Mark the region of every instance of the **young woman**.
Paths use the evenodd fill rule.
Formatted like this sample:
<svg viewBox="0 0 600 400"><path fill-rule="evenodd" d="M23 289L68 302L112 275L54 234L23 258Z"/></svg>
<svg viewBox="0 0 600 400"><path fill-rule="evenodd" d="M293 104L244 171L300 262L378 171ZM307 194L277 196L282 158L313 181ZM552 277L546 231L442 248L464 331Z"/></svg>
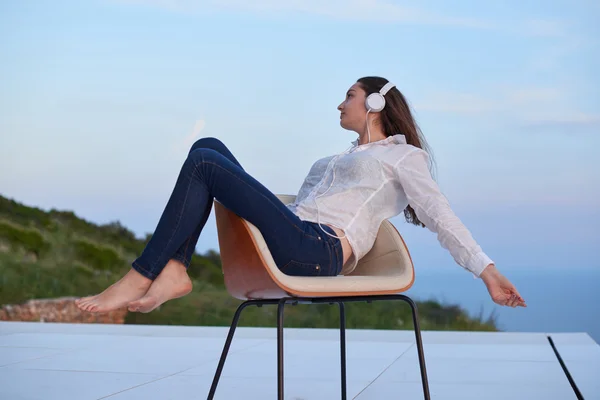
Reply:
<svg viewBox="0 0 600 400"><path fill-rule="evenodd" d="M511 282L498 271L493 261L485 254L453 212L429 172L429 157L423 136L414 120L404 96L393 84L381 77L363 77L350 87L343 102L339 106L341 126L360 135L350 148L339 154L321 159L314 163L301 187L294 203L285 205L269 190L245 171L238 161L221 141L211 137L199 139L192 147L182 167L174 188L154 233L142 253L132 264L132 268L125 276L98 295L76 300L79 309L91 312L106 312L127 306L130 311L150 312L165 301L187 295L192 289L192 283L186 272L198 239L209 216L215 198L227 208L253 224L261 231L277 265L284 274L300 276L333 276L350 273L359 261L372 247L381 222L403 212L407 222L427 228L437 233L440 244L449 251L457 263L485 283L493 301L500 305L526 307L525 302Z"/></svg>

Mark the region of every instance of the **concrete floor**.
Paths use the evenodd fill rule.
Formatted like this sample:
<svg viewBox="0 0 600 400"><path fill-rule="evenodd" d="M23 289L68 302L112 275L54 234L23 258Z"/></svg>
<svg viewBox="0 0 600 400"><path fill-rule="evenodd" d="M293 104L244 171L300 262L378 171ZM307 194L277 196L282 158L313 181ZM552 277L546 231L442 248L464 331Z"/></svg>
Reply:
<svg viewBox="0 0 600 400"><path fill-rule="evenodd" d="M109 399L113 400L206 399L227 333L227 327L208 327L0 322L0 400L66 400ZM576 386L586 400L600 398L600 346L585 333L505 333L424 331L423 338L427 369L432 399L491 400L578 399L548 340L550 335ZM347 380L348 399L368 400L391 399L423 399L414 334L410 331L347 330ZM303 329L285 328L285 399L340 399L339 331L327 329ZM241 328L237 331L214 399L277 399L276 359L276 330L272 328Z"/></svg>

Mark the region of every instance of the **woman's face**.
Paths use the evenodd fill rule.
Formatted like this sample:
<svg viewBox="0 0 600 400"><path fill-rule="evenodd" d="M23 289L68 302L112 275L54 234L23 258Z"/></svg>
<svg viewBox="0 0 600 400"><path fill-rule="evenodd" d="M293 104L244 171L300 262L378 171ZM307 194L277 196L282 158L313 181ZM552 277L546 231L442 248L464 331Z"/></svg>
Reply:
<svg viewBox="0 0 600 400"><path fill-rule="evenodd" d="M350 87L346 94L345 100L336 108L341 112L340 117L340 125L345 129L356 131L361 131L365 124L365 119L367 110L365 104L366 96L366 92L360 87L359 83L356 83Z"/></svg>

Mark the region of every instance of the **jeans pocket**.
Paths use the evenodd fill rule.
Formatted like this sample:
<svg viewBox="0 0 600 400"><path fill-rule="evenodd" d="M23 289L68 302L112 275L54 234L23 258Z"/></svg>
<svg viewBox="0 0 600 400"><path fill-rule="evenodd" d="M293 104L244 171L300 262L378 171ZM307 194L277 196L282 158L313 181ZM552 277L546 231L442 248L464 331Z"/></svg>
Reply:
<svg viewBox="0 0 600 400"><path fill-rule="evenodd" d="M323 271L323 266L319 264L315 263L306 263L300 262L293 260L291 260L280 269L284 274L292 276L318 276L322 275Z"/></svg>

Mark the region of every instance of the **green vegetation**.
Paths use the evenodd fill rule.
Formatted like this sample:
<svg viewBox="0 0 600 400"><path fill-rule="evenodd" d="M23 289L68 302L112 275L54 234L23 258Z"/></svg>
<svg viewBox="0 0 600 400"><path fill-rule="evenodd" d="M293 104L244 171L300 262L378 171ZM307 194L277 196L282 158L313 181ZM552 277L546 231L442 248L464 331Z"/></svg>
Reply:
<svg viewBox="0 0 600 400"><path fill-rule="evenodd" d="M32 253L37 257L44 255L49 250L50 246L48 242L44 239L42 235L38 230L25 228L13 224L7 221L0 220L0 237L5 240L13 251L17 250L20 248Z"/></svg>
<svg viewBox="0 0 600 400"><path fill-rule="evenodd" d="M117 222L104 225L97 225L79 218L72 212L52 210L46 211L23 205L0 195L0 304L18 304L34 298L50 298L66 296L83 296L100 292L124 275L130 267L130 263L139 255L150 238L139 239L130 231ZM128 313L126 323L141 324L228 326L240 301L231 297L224 288L220 257L217 252L211 250L203 255L194 253L188 273L195 283L193 292L182 298L170 301L151 313ZM376 302L369 304L360 302L346 304L347 328L378 329L412 329L412 319L409 306L400 302ZM497 331L495 321L491 317L487 320L469 317L466 312L456 305L443 305L435 301L418 302L421 329L430 330L456 330ZM337 305L318 304L286 307L285 326L302 327L335 328L339 322L339 311ZM239 323L243 326L276 326L276 306L246 308Z"/></svg>

